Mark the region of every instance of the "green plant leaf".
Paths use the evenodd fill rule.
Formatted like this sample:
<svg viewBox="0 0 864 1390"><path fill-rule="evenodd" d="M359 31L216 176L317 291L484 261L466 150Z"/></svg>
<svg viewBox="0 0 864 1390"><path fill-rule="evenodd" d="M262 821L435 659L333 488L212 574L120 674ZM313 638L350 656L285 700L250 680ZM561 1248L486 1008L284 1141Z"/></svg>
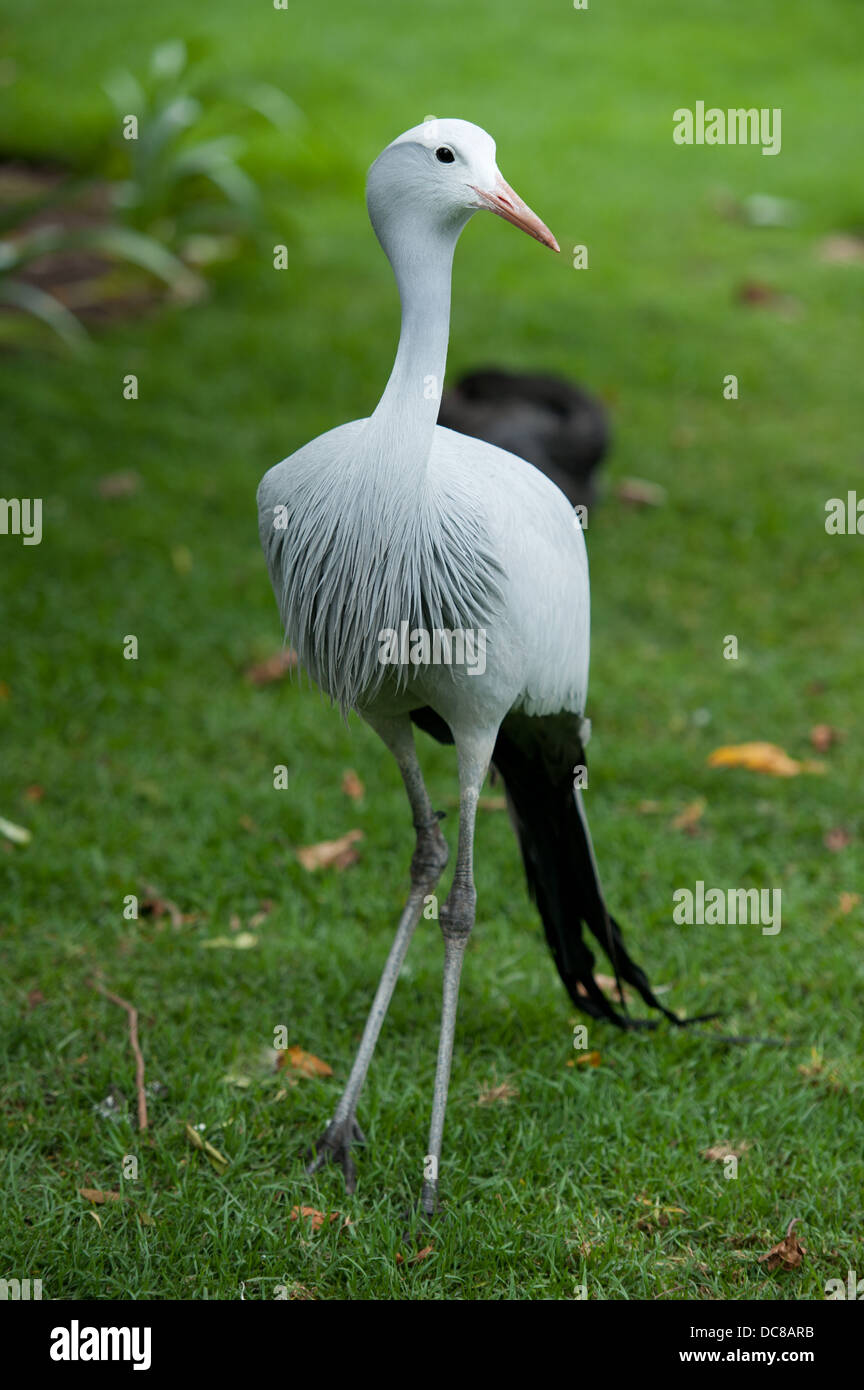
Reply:
<svg viewBox="0 0 864 1390"><path fill-rule="evenodd" d="M109 75L102 83L102 87L112 104L117 115L122 118L130 114L138 115L140 121L144 116L148 106L148 100L145 91L134 74L125 69L120 69Z"/></svg>
<svg viewBox="0 0 864 1390"><path fill-rule="evenodd" d="M126 227L114 226L80 228L67 231L60 227L53 226L38 229L18 243L8 241L0 243L0 271L11 272L47 253L75 250L92 250L134 264L145 270L179 293L192 296L201 292L203 285L201 278L153 237Z"/></svg>
<svg viewBox="0 0 864 1390"><path fill-rule="evenodd" d="M240 207L251 213L258 207L258 190L253 180L237 165L232 162L227 162L205 172L205 176L218 188L233 205Z"/></svg>
<svg viewBox="0 0 864 1390"><path fill-rule="evenodd" d="M275 127L280 130L305 121L304 113L288 95L274 85L266 83L239 84L235 89L237 99L260 114Z"/></svg>
<svg viewBox="0 0 864 1390"><path fill-rule="evenodd" d="M150 76L158 81L176 81L187 67L188 55L186 44L182 39L172 39L159 44L152 52L150 60Z"/></svg>
<svg viewBox="0 0 864 1390"><path fill-rule="evenodd" d="M74 351L81 351L89 341L86 332L72 313L55 297L23 281L6 278L0 281L0 300L29 314L47 325Z"/></svg>
<svg viewBox="0 0 864 1390"><path fill-rule="evenodd" d="M154 238L128 228L117 227L87 229L71 235L70 242L78 247L102 251L144 269L178 292L191 295L200 293L205 286L201 278Z"/></svg>
<svg viewBox="0 0 864 1390"><path fill-rule="evenodd" d="M227 135L198 143L178 152L172 163L172 176L178 178L196 174L209 174L211 170L232 162L243 149L243 143L237 136Z"/></svg>

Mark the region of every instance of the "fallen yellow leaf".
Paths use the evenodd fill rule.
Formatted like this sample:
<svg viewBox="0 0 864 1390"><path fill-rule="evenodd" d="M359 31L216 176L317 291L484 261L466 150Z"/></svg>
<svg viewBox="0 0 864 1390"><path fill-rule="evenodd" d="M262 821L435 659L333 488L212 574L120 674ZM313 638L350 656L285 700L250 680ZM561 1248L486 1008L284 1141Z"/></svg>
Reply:
<svg viewBox="0 0 864 1390"><path fill-rule="evenodd" d="M802 768L802 764L788 756L784 750L775 744L764 742L752 742L735 745L723 746L713 751L707 759L708 765L714 767L740 767L778 777L792 777L798 775Z"/></svg>

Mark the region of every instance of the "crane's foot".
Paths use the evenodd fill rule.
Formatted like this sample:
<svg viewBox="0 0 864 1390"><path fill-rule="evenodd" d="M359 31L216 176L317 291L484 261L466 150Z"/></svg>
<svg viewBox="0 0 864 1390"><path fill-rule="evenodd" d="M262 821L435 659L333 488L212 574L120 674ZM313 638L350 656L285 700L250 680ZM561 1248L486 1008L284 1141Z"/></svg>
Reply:
<svg viewBox="0 0 864 1390"><path fill-rule="evenodd" d="M418 1243L425 1244L440 1227L441 1221L447 1218L447 1208L439 1202L437 1190L429 1191L429 1184L425 1182L422 1192L402 1214L403 1229L402 1234L402 1243L407 1246Z"/></svg>
<svg viewBox="0 0 864 1390"><path fill-rule="evenodd" d="M331 1121L324 1133L304 1154L307 1174L312 1175L318 1172L330 1162L338 1163L342 1169L345 1181L346 1192L350 1194L354 1192L356 1187L356 1168L351 1155L351 1147L353 1142L364 1143L366 1139L353 1116L349 1116L345 1121Z"/></svg>

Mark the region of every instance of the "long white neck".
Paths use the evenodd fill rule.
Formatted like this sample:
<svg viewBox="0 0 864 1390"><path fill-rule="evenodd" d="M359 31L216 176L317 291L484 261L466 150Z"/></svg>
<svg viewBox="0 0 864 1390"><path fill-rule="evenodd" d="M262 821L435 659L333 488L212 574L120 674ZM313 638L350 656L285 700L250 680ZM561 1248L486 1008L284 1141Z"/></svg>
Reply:
<svg viewBox="0 0 864 1390"><path fill-rule="evenodd" d="M382 235L381 242L393 268L401 299L401 330L397 354L388 383L366 429L366 445L382 467L403 477L425 473L438 415L445 373L449 332L452 259L462 224L439 230L401 225L397 235Z"/></svg>

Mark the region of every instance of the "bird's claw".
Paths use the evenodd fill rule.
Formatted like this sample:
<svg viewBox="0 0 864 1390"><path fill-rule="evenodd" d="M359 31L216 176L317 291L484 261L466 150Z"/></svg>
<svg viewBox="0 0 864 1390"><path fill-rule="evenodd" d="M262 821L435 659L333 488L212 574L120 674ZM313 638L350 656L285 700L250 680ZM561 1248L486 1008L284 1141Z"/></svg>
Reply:
<svg viewBox="0 0 864 1390"><path fill-rule="evenodd" d="M314 1175L330 1162L337 1162L342 1169L345 1181L346 1190L350 1195L356 1189L356 1167L351 1156L351 1147L353 1142L364 1143L366 1139L353 1116L344 1121L331 1121L326 1130L304 1154L307 1174Z"/></svg>

